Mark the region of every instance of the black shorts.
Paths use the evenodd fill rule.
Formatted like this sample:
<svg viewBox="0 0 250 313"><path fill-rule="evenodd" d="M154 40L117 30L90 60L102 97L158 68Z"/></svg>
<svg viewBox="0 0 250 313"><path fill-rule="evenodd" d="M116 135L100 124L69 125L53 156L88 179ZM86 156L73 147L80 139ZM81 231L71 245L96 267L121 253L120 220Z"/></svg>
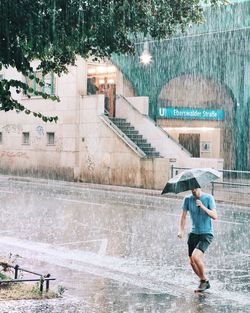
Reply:
<svg viewBox="0 0 250 313"><path fill-rule="evenodd" d="M194 249L198 249L202 251L204 253L212 241L213 239L213 235L211 234L198 234L190 233L188 237L188 242L187 240L189 256L190 258L192 254L194 250Z"/></svg>

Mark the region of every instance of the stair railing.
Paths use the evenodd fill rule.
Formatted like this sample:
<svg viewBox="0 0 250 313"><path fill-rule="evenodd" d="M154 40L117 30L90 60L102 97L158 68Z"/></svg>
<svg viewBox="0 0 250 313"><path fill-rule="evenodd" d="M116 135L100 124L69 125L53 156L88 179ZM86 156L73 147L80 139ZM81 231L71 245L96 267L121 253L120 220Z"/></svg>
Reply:
<svg viewBox="0 0 250 313"><path fill-rule="evenodd" d="M119 94L115 96L117 99L121 98L134 110L139 114L146 118L152 123L153 123L155 127L161 131L166 136L177 145L178 145L181 150L188 154L189 157L192 157L192 154L186 149L177 141L162 128L152 119L147 115L144 115L136 108L134 106L126 97L120 94Z"/></svg>
<svg viewBox="0 0 250 313"><path fill-rule="evenodd" d="M112 121L109 117L103 114L104 115L100 115L100 117L108 127L112 129L117 135L119 137L135 152L142 158L147 158L147 156L135 143L118 128Z"/></svg>

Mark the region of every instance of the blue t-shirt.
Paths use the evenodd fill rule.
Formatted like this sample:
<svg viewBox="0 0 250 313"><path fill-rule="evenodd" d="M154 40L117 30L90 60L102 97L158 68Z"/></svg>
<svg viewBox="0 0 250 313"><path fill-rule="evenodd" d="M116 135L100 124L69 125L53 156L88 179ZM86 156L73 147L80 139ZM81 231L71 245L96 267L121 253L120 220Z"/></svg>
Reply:
<svg viewBox="0 0 250 313"><path fill-rule="evenodd" d="M182 204L182 209L188 211L189 211L191 217L192 223L192 228L191 232L197 234L213 234L213 229L211 219L211 217L205 212L200 208L196 206L196 199L192 194L190 195L185 197ZM205 207L211 210L216 208L216 205L213 196L205 193L201 193L201 195L199 199L203 204Z"/></svg>

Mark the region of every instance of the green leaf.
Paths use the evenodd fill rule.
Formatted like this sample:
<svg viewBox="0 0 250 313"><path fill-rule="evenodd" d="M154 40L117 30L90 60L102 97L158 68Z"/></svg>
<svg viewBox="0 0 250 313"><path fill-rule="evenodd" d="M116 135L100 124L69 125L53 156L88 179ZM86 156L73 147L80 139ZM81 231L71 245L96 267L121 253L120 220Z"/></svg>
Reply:
<svg viewBox="0 0 250 313"><path fill-rule="evenodd" d="M30 80L35 82L41 87L45 86L34 74L33 61L38 59L40 63L36 70L42 70L43 75L52 72L59 76L63 73L67 73L70 65L74 65L76 59L79 55L85 59L94 56L95 60L106 57L110 58L114 54L131 54L136 51L133 42L134 38L139 37L143 34L156 38L165 38L185 29L192 23L199 23L203 18L203 1L193 0L171 1L156 0L124 1L81 1L77 0L65 1L42 1L26 0L24 1L1 1L1 18L0 22L1 38L0 69L11 67L16 68L18 72ZM29 99L34 93L34 89L21 81L2 81L0 83L0 97L2 110L8 111L15 108L17 101L8 95L11 87L22 90ZM34 95L40 95L44 98L59 102L60 98L40 93ZM210 0L213 5L226 2L226 0ZM38 113L37 117L41 117Z"/></svg>

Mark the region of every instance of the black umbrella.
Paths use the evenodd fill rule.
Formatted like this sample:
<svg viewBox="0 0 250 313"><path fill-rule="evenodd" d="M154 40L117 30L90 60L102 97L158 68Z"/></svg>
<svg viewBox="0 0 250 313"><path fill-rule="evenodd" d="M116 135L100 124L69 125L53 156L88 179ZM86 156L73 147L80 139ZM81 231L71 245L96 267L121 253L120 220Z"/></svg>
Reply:
<svg viewBox="0 0 250 313"><path fill-rule="evenodd" d="M171 192L176 194L185 191L203 187L215 180L221 177L220 173L217 170L209 168L193 168L195 169L186 170L172 178L168 181L162 192L162 194Z"/></svg>

